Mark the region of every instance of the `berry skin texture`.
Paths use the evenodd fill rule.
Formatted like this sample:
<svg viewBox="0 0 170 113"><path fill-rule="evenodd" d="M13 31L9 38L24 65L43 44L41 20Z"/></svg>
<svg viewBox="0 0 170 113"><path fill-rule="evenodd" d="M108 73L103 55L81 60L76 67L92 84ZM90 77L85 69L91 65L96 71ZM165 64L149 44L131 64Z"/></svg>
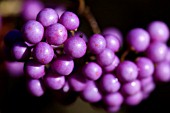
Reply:
<svg viewBox="0 0 170 113"><path fill-rule="evenodd" d="M90 51L94 54L101 54L99 53L103 52L106 47L106 41L104 37L101 35L99 34L95 34L91 36L88 41L88 47Z"/></svg>
<svg viewBox="0 0 170 113"><path fill-rule="evenodd" d="M65 82L65 77L57 74L55 74L51 72L52 73L49 72L44 79L45 83L47 86L48 87L53 90L58 90L62 88L64 86Z"/></svg>
<svg viewBox="0 0 170 113"><path fill-rule="evenodd" d="M149 46L146 51L146 56L150 59L155 63L163 61L165 59L167 51L168 51L168 48L166 44L162 42L152 42Z"/></svg>
<svg viewBox="0 0 170 113"><path fill-rule="evenodd" d="M66 40L64 44L64 50L67 55L69 55L74 58L80 58L84 56L86 52L87 46L85 41L83 41L85 40L77 36L74 37L71 37Z"/></svg>
<svg viewBox="0 0 170 113"><path fill-rule="evenodd" d="M103 92L107 93L105 94L110 93L114 93L118 91L120 89L121 85L121 84L116 76L110 73L106 73L108 74L104 74L100 80L100 86Z"/></svg>
<svg viewBox="0 0 170 113"><path fill-rule="evenodd" d="M111 62L113 62L115 57L115 53L111 50L107 48L105 49L103 49L105 50L98 55L97 55L96 59L97 57L97 63L102 66L107 66L111 64L113 63Z"/></svg>
<svg viewBox="0 0 170 113"><path fill-rule="evenodd" d="M153 75L154 71L154 64L149 58L145 57L139 57L138 59L137 57L136 64L139 69L139 71L138 78L142 79L140 78L145 78Z"/></svg>
<svg viewBox="0 0 170 113"><path fill-rule="evenodd" d="M69 11L65 11L61 16L59 20L59 24L60 23L65 26L67 30L76 30L79 26L79 22L80 24L78 16L74 13Z"/></svg>
<svg viewBox="0 0 170 113"><path fill-rule="evenodd" d="M45 74L45 65L43 65L33 60L30 60L26 62L24 66L24 71L27 76L34 79L38 79L44 76Z"/></svg>
<svg viewBox="0 0 170 113"><path fill-rule="evenodd" d="M58 16L55 10L51 8L45 8L41 10L38 14L36 20L40 22L44 27L46 27L50 25L54 24L58 22Z"/></svg>
<svg viewBox="0 0 170 113"><path fill-rule="evenodd" d="M24 38L26 42L33 44L35 44L39 42L43 39L44 32L44 28L40 22L34 20L30 20L28 21L24 24L24 25L22 29L22 33Z"/></svg>
<svg viewBox="0 0 170 113"><path fill-rule="evenodd" d="M118 52L118 51L120 48L120 44L119 40L115 37L117 36L111 35L105 35L104 38L105 36L106 44L106 48L108 48L112 50L114 52Z"/></svg>
<svg viewBox="0 0 170 113"><path fill-rule="evenodd" d="M119 81L126 82L130 82L136 79L138 75L138 69L136 65L136 64L131 61L126 60L122 62L118 65L118 66L116 70L116 73L117 77L121 80Z"/></svg>
<svg viewBox="0 0 170 113"><path fill-rule="evenodd" d="M126 38L127 42L131 48L133 50L138 52L142 52L146 50L150 43L150 37L148 32L142 28L135 28L131 30L130 29L129 33L128 33Z"/></svg>
<svg viewBox="0 0 170 113"><path fill-rule="evenodd" d="M102 33L102 35L105 35L103 36L107 35L111 35L116 36L117 40L118 39L121 46L123 45L123 35L119 29L114 27L108 27L104 29Z"/></svg>
<svg viewBox="0 0 170 113"><path fill-rule="evenodd" d="M168 42L167 41L170 35L169 33L169 29L167 25L162 21L154 21L149 24L147 29L150 35L152 41L164 42Z"/></svg>
<svg viewBox="0 0 170 113"><path fill-rule="evenodd" d="M51 62L54 56L54 50L53 49L48 43L44 42L39 42L35 47L33 50L33 54L35 59L42 64L47 64Z"/></svg>
<svg viewBox="0 0 170 113"><path fill-rule="evenodd" d="M54 70L54 72L59 74L62 75L66 75L66 76L70 74L73 70L74 66L74 61L70 58L66 56L63 56L59 57L53 60L51 64L51 68L53 72Z"/></svg>
<svg viewBox="0 0 170 113"><path fill-rule="evenodd" d="M126 83L122 85L121 90L124 95L133 95L137 93L141 90L141 85L139 80L134 80L134 81Z"/></svg>
<svg viewBox="0 0 170 113"><path fill-rule="evenodd" d="M45 31L45 35L44 33L46 39L49 44L55 45L59 45L64 43L67 38L67 30L66 29L62 24L56 23L57 24L53 24L47 27Z"/></svg>
<svg viewBox="0 0 170 113"><path fill-rule="evenodd" d="M101 66L94 62L90 62L88 63L83 67L82 71L85 76L86 77L91 80L96 80L100 78L102 74L102 68L100 67Z"/></svg>

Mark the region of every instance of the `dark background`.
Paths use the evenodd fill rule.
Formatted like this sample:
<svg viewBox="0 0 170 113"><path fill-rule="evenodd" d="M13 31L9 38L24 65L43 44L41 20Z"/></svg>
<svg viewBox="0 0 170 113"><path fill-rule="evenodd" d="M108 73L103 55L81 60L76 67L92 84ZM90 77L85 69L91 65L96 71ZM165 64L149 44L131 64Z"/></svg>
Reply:
<svg viewBox="0 0 170 113"><path fill-rule="evenodd" d="M92 12L97 21L100 28L102 30L107 27L113 26L118 28L122 32L123 36L126 36L126 33L131 29L135 27L139 27L146 28L149 22L156 20L164 21L170 28L170 4L169 0L86 0L86 4L89 5ZM1 65L0 74L0 91L1 89L0 96L0 113L106 113L101 109L93 109L89 104L82 101L82 100L78 99L75 103L68 106L63 106L57 103L53 94L47 93L43 96L39 98L31 96L27 91L25 87L25 79L21 77L16 79L8 77L3 70L3 65ZM156 88L151 94L149 98L141 102L138 106L130 107L123 107L120 113L159 113L170 112L169 104L170 100L170 83L163 83L161 84L157 84ZM11 15L13 16L8 15L3 17L3 25L5 26L1 31L1 37L3 40L3 35L11 29L16 28L20 29L22 22L20 15ZM42 0L48 7L52 7L59 2L60 3L65 3L69 6L70 10L77 11L77 1L75 0ZM85 32L89 37L92 33L91 28L87 22L84 18L80 16L81 22L79 29ZM3 1L1 0L0 3Z"/></svg>

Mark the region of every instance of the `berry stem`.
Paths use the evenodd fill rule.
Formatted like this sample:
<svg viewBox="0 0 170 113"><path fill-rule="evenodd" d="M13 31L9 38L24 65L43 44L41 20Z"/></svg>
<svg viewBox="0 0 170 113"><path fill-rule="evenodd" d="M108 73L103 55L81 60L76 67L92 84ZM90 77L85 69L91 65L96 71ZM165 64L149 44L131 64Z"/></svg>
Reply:
<svg viewBox="0 0 170 113"><path fill-rule="evenodd" d="M124 61L130 50L128 49L126 50L125 50L121 56L120 60L121 62Z"/></svg>
<svg viewBox="0 0 170 113"><path fill-rule="evenodd" d="M91 27L93 32L96 33L100 33L100 30L97 22L90 10L89 6L87 6L85 5L85 1L83 0L79 0L79 11L78 9L79 13L79 14L83 15L87 20L89 23Z"/></svg>

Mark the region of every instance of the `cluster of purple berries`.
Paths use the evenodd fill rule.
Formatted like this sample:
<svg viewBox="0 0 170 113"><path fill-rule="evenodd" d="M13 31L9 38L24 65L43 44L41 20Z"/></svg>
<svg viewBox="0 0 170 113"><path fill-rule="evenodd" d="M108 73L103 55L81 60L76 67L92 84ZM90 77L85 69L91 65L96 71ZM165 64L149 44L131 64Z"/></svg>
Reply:
<svg viewBox="0 0 170 113"><path fill-rule="evenodd" d="M157 21L151 22L146 30L142 28L135 28L129 31L124 39L123 38L121 32L115 28L107 28L102 31L102 33L94 34L87 38L83 32L77 32L80 22L78 17L74 12L66 11L59 15L53 8L43 8L37 15L36 20L28 20L23 26L21 30L17 30L15 29L11 31L4 37L6 57L5 66L10 75L17 76L24 75L28 80L27 84L29 92L35 96L41 96L45 93L46 89L61 91L61 90L65 93L72 91L77 93L79 97L93 105L98 105L103 107L106 111L115 112L119 110L123 104L132 106L137 105L144 99L146 99L154 89L157 82L170 82L170 47L168 47L169 33L169 28L163 21ZM120 55L122 50L126 53L125 49L130 52L126 56Z"/></svg>

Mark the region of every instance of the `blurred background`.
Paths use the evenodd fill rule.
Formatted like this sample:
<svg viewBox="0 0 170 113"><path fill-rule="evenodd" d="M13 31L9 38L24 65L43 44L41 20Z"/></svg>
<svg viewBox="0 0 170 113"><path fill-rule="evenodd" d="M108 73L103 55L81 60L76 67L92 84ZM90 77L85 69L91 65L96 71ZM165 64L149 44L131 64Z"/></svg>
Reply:
<svg viewBox="0 0 170 113"><path fill-rule="evenodd" d="M16 78L12 78L8 76L4 70L3 63L4 58L3 51L3 38L6 33L13 29L21 29L23 23L28 20L22 15L27 15L24 4L27 0L0 0L0 113L107 113L102 109L93 107L87 103L78 98L74 103L67 105L63 105L57 102L55 98L55 94L48 93L43 96L38 98L30 95L27 91L25 87L25 81L23 77ZM101 30L105 29L104 28L112 26L118 28L122 33L124 37L126 34L131 28L138 27L146 28L151 21L158 20L164 21L170 28L170 4L169 0L85 0L86 4L90 7L91 12L92 12ZM156 86L156 89L150 94L149 98L143 101L138 105L133 107L129 107L125 106L120 111L120 113L157 113L170 112L169 106L170 98L170 83L164 83ZM78 11L78 0L39 0L41 4L40 8L46 7L50 7L54 8L59 5L63 5L69 10L73 11L77 13ZM79 15L81 24L79 29L84 32L89 36L93 33L88 23L84 18ZM35 0L33 1L39 1Z"/></svg>

